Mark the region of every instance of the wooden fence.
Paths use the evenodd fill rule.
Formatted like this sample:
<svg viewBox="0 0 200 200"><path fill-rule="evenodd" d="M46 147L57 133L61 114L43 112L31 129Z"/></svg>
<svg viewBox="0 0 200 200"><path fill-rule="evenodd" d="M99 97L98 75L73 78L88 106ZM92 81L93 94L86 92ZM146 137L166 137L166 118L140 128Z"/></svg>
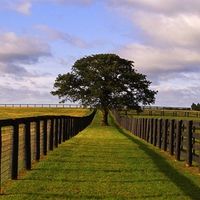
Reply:
<svg viewBox="0 0 200 200"><path fill-rule="evenodd" d="M83 106L76 104L0 104L0 107L51 107L56 108L54 107L58 108L56 107L60 108L58 107L65 108L78 108L83 107Z"/></svg>
<svg viewBox="0 0 200 200"><path fill-rule="evenodd" d="M137 113L137 111L135 110L122 110L119 112L121 116L130 117L138 116L140 115L145 117L146 116L155 116L160 117L164 116L171 117L185 117L200 118L200 113L199 111L189 110L173 110L167 109L169 110L157 109L145 109L147 108L143 109L141 113Z"/></svg>
<svg viewBox="0 0 200 200"><path fill-rule="evenodd" d="M194 121L167 119L140 118L129 118L121 116L115 111L113 111L114 116L115 116L117 121L122 127L149 143L165 151L168 151L170 155L174 155L176 160L179 161L182 155L186 160L186 166L192 166L192 162L194 161L198 163L198 169L200 173L200 121Z"/></svg>
<svg viewBox="0 0 200 200"><path fill-rule="evenodd" d="M90 124L95 114L95 110L91 115L83 117L59 116L51 116L35 117L12 119L4 120L0 120L0 176L1 186L10 179L17 179L19 173L23 172L25 170L30 170L31 166L34 161L39 161L42 155L47 155L48 151L58 147L58 145L76 135L86 127Z"/></svg>

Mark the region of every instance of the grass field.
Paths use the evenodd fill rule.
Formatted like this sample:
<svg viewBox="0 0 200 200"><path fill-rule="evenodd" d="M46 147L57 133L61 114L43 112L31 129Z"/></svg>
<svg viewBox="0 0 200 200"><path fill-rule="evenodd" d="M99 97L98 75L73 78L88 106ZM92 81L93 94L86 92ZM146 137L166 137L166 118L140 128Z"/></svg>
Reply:
<svg viewBox="0 0 200 200"><path fill-rule="evenodd" d="M154 147L140 140L128 132L115 125L114 121L110 116L109 120L110 126L106 127L99 126L101 116L99 111L95 117L91 125L75 137L67 141L61 145L35 166L32 170L25 174L18 180L11 181L0 197L0 199L9 199L16 200L29 199L33 200L48 199L56 200L67 199L111 199L115 200L122 199L150 199L189 200L199 200L200 188L200 178L193 168L188 169L183 162L176 162L170 157Z"/></svg>
<svg viewBox="0 0 200 200"><path fill-rule="evenodd" d="M37 108L32 107L26 108L28 107L0 107L0 119L20 118L25 117L39 116L50 115L61 115L80 116L84 116L89 114L92 112L88 109L80 108L54 108L36 107Z"/></svg>
<svg viewBox="0 0 200 200"><path fill-rule="evenodd" d="M120 114L120 115L133 118L165 118L170 119L187 120L193 120L200 121L200 113L199 111L185 110L170 110L152 109L144 109L142 113L137 114L136 110L130 110L126 111L124 110L119 112Z"/></svg>

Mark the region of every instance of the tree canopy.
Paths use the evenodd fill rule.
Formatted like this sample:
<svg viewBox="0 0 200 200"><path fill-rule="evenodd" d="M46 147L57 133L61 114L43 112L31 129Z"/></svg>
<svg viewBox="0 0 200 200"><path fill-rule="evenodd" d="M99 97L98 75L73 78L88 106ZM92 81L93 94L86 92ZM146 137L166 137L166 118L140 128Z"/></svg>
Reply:
<svg viewBox="0 0 200 200"><path fill-rule="evenodd" d="M192 102L191 109L194 110L199 111L200 109L200 104L198 102L197 104L193 103Z"/></svg>
<svg viewBox="0 0 200 200"><path fill-rule="evenodd" d="M141 74L137 72L134 68L134 62L129 60L124 59L115 54L97 54L95 55L87 56L80 59L75 62L70 73L64 74L63 75L59 74L55 81L54 86L55 91L50 92L53 95L58 95L61 103L68 101L75 102L79 101L83 106L89 106L93 108L101 109L103 114L102 121L102 125L108 125L107 119L108 109L114 108L119 109L123 108L140 110L140 104L144 105L151 104L155 102L155 96L157 92L149 89L151 82L146 79L146 75Z"/></svg>

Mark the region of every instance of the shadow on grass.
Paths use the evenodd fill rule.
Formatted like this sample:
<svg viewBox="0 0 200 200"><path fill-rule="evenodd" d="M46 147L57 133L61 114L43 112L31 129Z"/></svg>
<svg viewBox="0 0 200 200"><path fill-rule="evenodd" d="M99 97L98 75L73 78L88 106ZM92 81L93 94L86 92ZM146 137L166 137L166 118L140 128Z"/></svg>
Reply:
<svg viewBox="0 0 200 200"><path fill-rule="evenodd" d="M156 151L152 150L146 145L125 132L115 123L117 130L123 135L136 144L137 144L140 149L153 160L154 163L158 170L171 180L174 184L182 190L184 194L194 200L199 200L200 188L188 178L183 175L177 170L174 168L168 163L167 162L164 157L160 156Z"/></svg>

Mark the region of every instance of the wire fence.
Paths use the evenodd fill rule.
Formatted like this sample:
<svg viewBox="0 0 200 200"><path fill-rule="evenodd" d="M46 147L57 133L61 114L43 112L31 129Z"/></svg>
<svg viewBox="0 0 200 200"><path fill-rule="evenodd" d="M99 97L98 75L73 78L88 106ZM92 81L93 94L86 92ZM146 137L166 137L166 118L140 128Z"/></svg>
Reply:
<svg viewBox="0 0 200 200"><path fill-rule="evenodd" d="M10 179L17 179L18 175L22 172L26 170L30 170L33 162L41 160L41 156L47 155L47 152L59 146L63 142L67 140L76 135L90 124L95 114L95 111L88 116L82 117L60 116L49 116L35 117L12 119L4 120L0 120L0 173L0 177L1 187Z"/></svg>

